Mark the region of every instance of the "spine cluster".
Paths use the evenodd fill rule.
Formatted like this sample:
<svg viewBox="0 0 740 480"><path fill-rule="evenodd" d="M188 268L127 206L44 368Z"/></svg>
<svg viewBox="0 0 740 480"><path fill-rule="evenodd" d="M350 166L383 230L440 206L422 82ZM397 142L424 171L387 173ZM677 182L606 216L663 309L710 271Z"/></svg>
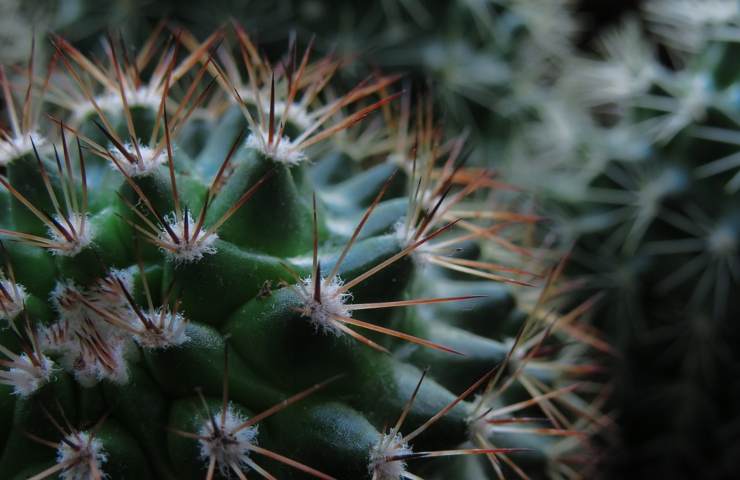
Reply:
<svg viewBox="0 0 740 480"><path fill-rule="evenodd" d="M2 236L0 402L0 471L9 478L245 478L247 473L265 478L329 478L413 479L426 474L462 478L473 468L492 478L585 472L594 465L569 454L590 449L590 437L609 425L601 405L604 387L598 373L599 334L579 321L592 302L556 313L563 266L549 250L538 213L522 210L516 190L487 169L466 165L463 137L448 138L435 124L432 108L413 108L411 92L395 92L397 77L374 75L340 95L328 86L343 63L331 56L313 60L312 43L302 52L294 41L279 62L269 62L243 28L221 29L202 41L183 29L168 32L161 25L136 53L111 37L102 42L102 59L93 60L64 39L54 36L49 64L43 70L33 63L2 82L11 128L3 133L0 230ZM32 149L19 149L17 139L27 137Z"/></svg>

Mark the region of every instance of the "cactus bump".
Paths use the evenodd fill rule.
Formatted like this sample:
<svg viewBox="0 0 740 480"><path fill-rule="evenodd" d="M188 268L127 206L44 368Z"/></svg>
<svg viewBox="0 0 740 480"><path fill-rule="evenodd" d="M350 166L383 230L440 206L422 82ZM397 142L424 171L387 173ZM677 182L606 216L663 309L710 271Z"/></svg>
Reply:
<svg viewBox="0 0 740 480"><path fill-rule="evenodd" d="M424 478L514 478L565 477L593 466L589 440L609 423L602 410L604 385L598 364L598 335L579 321L591 303L557 314L562 269L542 239L540 217L498 197L499 191L517 192L486 169L466 166L463 137L447 138L435 124L431 103L414 105L411 91L397 91L398 78L377 73L341 94L331 81L343 64L330 56L314 59L310 42L303 50L293 40L281 60L270 62L240 25L218 30L201 42L190 32L161 25L135 50L111 34L102 41L101 56L89 57L63 38L54 35L45 61L35 44L27 67L0 70L9 121L0 141L0 227L2 267L0 285L0 473L11 479L226 478L328 478L388 480Z"/></svg>

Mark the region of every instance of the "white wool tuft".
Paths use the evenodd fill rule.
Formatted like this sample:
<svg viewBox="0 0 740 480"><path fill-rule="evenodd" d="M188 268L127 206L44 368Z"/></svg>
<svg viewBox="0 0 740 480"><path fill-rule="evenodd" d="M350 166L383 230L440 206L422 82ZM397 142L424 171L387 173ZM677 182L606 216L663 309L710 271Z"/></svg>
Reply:
<svg viewBox="0 0 740 480"><path fill-rule="evenodd" d="M65 218L55 214L53 219L66 230L72 234L72 240L67 239L64 235L55 228L48 227L48 233L50 238L61 245L59 248L49 248L50 252L55 255L73 257L80 253L83 249L92 243L93 234L93 230L87 214L83 215L78 213L71 213ZM74 227L74 231L70 232L69 223Z"/></svg>
<svg viewBox="0 0 740 480"><path fill-rule="evenodd" d="M88 480L93 478L91 464L94 464L96 470L104 479L108 476L102 471L102 465L107 462L108 456L103 447L102 441L93 437L87 432L72 433L66 437L67 442L60 442L57 451L57 464L64 464L69 466L63 469L59 474L59 478L63 480ZM80 448L72 448L71 444Z"/></svg>
<svg viewBox="0 0 740 480"><path fill-rule="evenodd" d="M16 360L11 363L12 366L6 371L0 371L0 383L12 385L14 394L24 398L32 394L49 381L54 369L54 363L43 354L37 354L39 365L34 365L30 358L26 353L22 353Z"/></svg>
<svg viewBox="0 0 740 480"><path fill-rule="evenodd" d="M332 334L338 336L344 334L336 325L332 318L333 315L347 317L351 316L351 311L345 306L352 298L351 294L347 292L338 293L344 282L336 275L327 285L323 285L324 279L321 279L321 299L320 303L313 298L314 286L314 278L310 277L303 279L298 287L310 294L304 300L304 307L302 312L302 316L309 317L316 330L326 334Z"/></svg>
<svg viewBox="0 0 740 480"><path fill-rule="evenodd" d="M108 379L115 383L122 384L128 380L128 371L125 356L132 343L131 334L108 322L89 306L82 302L81 297L85 299L99 310L123 319L135 315L121 299L122 294L111 278L115 272L100 280L90 290L82 289L69 280L58 282L50 296L51 302L59 316L56 322L40 331L41 346L44 352L52 352L60 355L59 362L64 369L72 373L79 382L86 386L91 386L103 379ZM122 281L126 284L125 275Z"/></svg>
<svg viewBox="0 0 740 480"><path fill-rule="evenodd" d="M159 349L165 349L169 347L181 345L187 342L189 338L186 333L187 322L184 316L180 313L176 313L160 308L142 314L157 328L153 329L147 329L142 333L135 336L135 341L144 348Z"/></svg>
<svg viewBox="0 0 740 480"><path fill-rule="evenodd" d="M286 135L278 140L273 138L273 144L268 147L268 133L261 131L256 135L253 133L247 138L245 147L257 150L269 158L277 162L290 166L298 165L308 158Z"/></svg>
<svg viewBox="0 0 740 480"><path fill-rule="evenodd" d="M159 109L162 97L162 93L155 87L148 85L142 85L135 89L128 86L124 86L125 90L126 100L129 108L134 107L147 107L152 110L156 111ZM96 106L101 110L115 114L120 114L124 109L122 98L119 90L115 90L97 96L94 98ZM75 122L79 122L91 115L96 114L96 108L92 101L83 101L78 103L72 111L72 115Z"/></svg>
<svg viewBox="0 0 740 480"><path fill-rule="evenodd" d="M248 466L250 447L256 444L258 432L258 426L253 426L240 430L235 433L231 433L248 419L236 412L230 404L227 408L222 424L222 409L213 415L216 431L210 418L203 423L198 433L202 437L208 437L199 440L200 448L200 457L207 463L214 457L221 474L228 478L232 464L244 469Z"/></svg>
<svg viewBox="0 0 740 480"><path fill-rule="evenodd" d="M414 452L404 440L401 434L392 429L389 433L381 435L379 440L370 451L368 469L370 475L377 480L403 480L407 471L407 466L404 460L386 461L387 458L410 454Z"/></svg>
<svg viewBox="0 0 740 480"><path fill-rule="evenodd" d="M32 132L20 136L16 136L0 139L0 167L6 166L16 159L33 151L33 145L30 138L33 138L33 142L39 150L48 145L48 141L36 132Z"/></svg>
<svg viewBox="0 0 740 480"><path fill-rule="evenodd" d="M158 166L165 164L167 161L167 154L165 149L156 150L150 147L142 145L139 140L135 147L130 141L123 145L124 149L137 161L133 163L116 147L109 148L109 152L115 159L118 165L129 177L144 177L148 176L154 172ZM117 171L119 167L112 165ZM139 151L142 156L139 157Z"/></svg>
<svg viewBox="0 0 740 480"><path fill-rule="evenodd" d="M21 285L13 282L8 279L4 279L0 278L0 285L2 285L2 289L0 289L0 318L11 322L23 311L27 295L26 289ZM3 291L7 293L7 297L6 295Z"/></svg>
<svg viewBox="0 0 740 480"><path fill-rule="evenodd" d="M174 213L168 214L164 220L179 239L179 243L175 243L167 231L163 229L159 235L159 240L171 248L161 248L162 252L170 259L177 264L190 263L201 260L206 255L216 254L217 250L214 244L219 237L216 233L208 233L203 227L198 233L197 238L193 238L196 222L188 211L187 216L189 239L185 234L185 217L178 219Z"/></svg>

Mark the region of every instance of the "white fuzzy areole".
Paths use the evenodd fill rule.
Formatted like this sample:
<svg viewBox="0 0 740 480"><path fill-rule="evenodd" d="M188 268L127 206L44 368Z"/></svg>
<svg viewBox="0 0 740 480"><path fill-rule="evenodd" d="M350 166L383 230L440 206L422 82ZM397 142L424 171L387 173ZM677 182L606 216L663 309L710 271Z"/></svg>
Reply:
<svg viewBox="0 0 740 480"><path fill-rule="evenodd" d="M130 270L118 269L113 268L109 270L106 276L97 280L86 292L86 297L93 303L101 308L110 309L119 309L124 307L128 307L128 302L124 294L121 290L120 282L127 291L132 292L134 287L134 283L133 276Z"/></svg>
<svg viewBox="0 0 740 480"><path fill-rule="evenodd" d="M69 466L65 468L59 473L59 477L63 480L91 480L92 476L91 464L94 464L96 470L103 478L107 477L101 466L106 463L108 459L108 455L105 451L101 440L93 437L87 432L71 433L65 438L68 442L81 448L76 449L65 442L60 442L57 449L57 456L56 460L57 464L64 464Z"/></svg>
<svg viewBox="0 0 740 480"><path fill-rule="evenodd" d="M392 429L386 434L382 434L378 441L372 448L369 455L368 472L375 480L403 480L407 471L407 466L404 460L386 461L387 458L403 455L407 455L413 453L412 449L404 440L401 434Z"/></svg>
<svg viewBox="0 0 740 480"><path fill-rule="evenodd" d="M126 100L129 108L134 107L147 107L157 112L161 103L162 95L158 89L147 85L143 85L135 89L125 87ZM101 110L115 114L123 113L124 107L123 102L119 91L115 90L108 93L104 93L95 97L95 103ZM96 114L96 110L92 101L82 101L77 104L72 113L75 122L79 122L90 115Z"/></svg>
<svg viewBox="0 0 740 480"><path fill-rule="evenodd" d="M25 352L17 357L17 359L12 362L12 366L6 372L0 371L0 380L8 383L13 386L13 394L25 398L31 395L49 381L54 369L54 363L47 357L41 353L37 354L39 365L34 365L29 356Z"/></svg>
<svg viewBox="0 0 740 480"><path fill-rule="evenodd" d="M293 141L286 136L281 137L278 143L277 138L273 138L273 144L268 147L269 132L260 131L256 134L252 132L247 139L245 145L247 147L261 152L264 156L287 166L295 166L308 159L304 152L297 148Z"/></svg>
<svg viewBox="0 0 740 480"><path fill-rule="evenodd" d="M222 409L215 413L213 419L216 425L216 431L210 419L205 420L198 433L202 437L207 437L208 439L203 438L198 441L200 446L200 457L208 464L211 458L215 458L221 475L228 478L231 470L231 464L247 470L251 446L256 444L258 429L256 425L241 430L235 433L230 433L248 420L247 418L235 411L229 403L222 424Z"/></svg>
<svg viewBox="0 0 740 480"><path fill-rule="evenodd" d="M82 306L80 302L75 299L76 295L80 295L81 291L73 281L69 280L63 280L57 282L54 288L49 295L50 302L59 315L60 319L67 320L78 319L82 312Z"/></svg>
<svg viewBox="0 0 740 480"><path fill-rule="evenodd" d="M103 364L95 353L88 347L83 345L76 336L78 332L70 322L60 321L40 331L40 337L41 349L45 352L57 355L59 363L64 370L72 374L83 387L92 387L102 380L106 379L116 384L122 385L128 382L129 374L126 359L126 354L131 344L130 340L122 336L108 336L104 341L106 353L108 357L109 364Z"/></svg>
<svg viewBox="0 0 740 480"><path fill-rule="evenodd" d="M32 132L19 136L14 136L0 139L0 167L9 165L14 160L33 151L33 145L31 141L33 137L33 142L39 150L49 144L47 140L36 132Z"/></svg>
<svg viewBox="0 0 740 480"><path fill-rule="evenodd" d="M178 220L175 214L171 213L165 216L164 220L181 242L175 243L169 234L164 228L159 235L159 240L168 245L169 248L162 247L161 250L168 258L177 264L192 263L200 260L206 255L216 254L217 250L214 244L219 237L217 233L208 233L205 228L201 228L196 238L192 236L197 223L188 211L187 216L189 239L185 234L185 220L184 216Z"/></svg>
<svg viewBox="0 0 740 480"><path fill-rule="evenodd" d="M0 284L3 288L0 291L0 319L6 320L11 323L23 310L27 296L28 295L22 284L14 283L8 279L0 279ZM3 291L7 293L7 298L3 292Z"/></svg>
<svg viewBox="0 0 740 480"><path fill-rule="evenodd" d="M118 166L129 176L133 178L140 177L146 177L150 175L161 165L165 164L168 158L165 149L156 150L150 147L142 145L138 139L135 147L131 142L126 142L123 146L127 153L137 161L133 163L117 148L112 146L108 153L114 157L118 165L111 165L114 169L118 170Z"/></svg>
<svg viewBox="0 0 740 480"><path fill-rule="evenodd" d="M119 385L127 384L129 377L129 372L125 358L125 354L130 342L122 337L112 337L106 340L106 349L109 359L109 365L103 364L98 357L90 349L81 347L79 342L72 341L67 344L68 350L64 352L64 356L62 360L71 365L75 379L83 386L90 387L105 379Z"/></svg>
<svg viewBox="0 0 740 480"><path fill-rule="evenodd" d="M100 310L121 318L134 314L116 298L112 289L101 294L103 284L110 285L110 281L102 280L90 291L82 289L69 280L58 282L50 296L51 303L59 315L57 321L40 332L43 352L52 352L60 355L60 364L67 371L71 372L83 386L92 386L104 378L118 384L125 384L128 380L128 371L126 359L126 353L132 345L132 336L126 331L108 322L80 300L81 295ZM93 339L96 347L90 346ZM101 352L106 362L102 361Z"/></svg>
<svg viewBox="0 0 740 480"><path fill-rule="evenodd" d="M125 88L126 102L129 107L148 107L155 111L159 109L162 98L161 94L158 89L150 87L149 85L142 85L135 89ZM119 91L115 91L103 96L99 97L98 105L109 111L116 110L122 110L124 107L121 95Z"/></svg>
<svg viewBox="0 0 740 480"><path fill-rule="evenodd" d="M72 240L69 240L56 229L48 226L48 233L50 238L63 246L56 248L47 249L54 255L70 257L74 257L91 244L94 232L87 214L69 213L66 219L55 213L54 220L68 232L72 234ZM74 227L74 232L70 232L69 223Z"/></svg>
<svg viewBox="0 0 740 480"><path fill-rule="evenodd" d="M154 330L146 330L142 333L135 336L135 340L141 347L151 349L164 349L186 343L189 339L186 333L187 322L184 316L180 313L176 313L160 308L142 314L157 328ZM160 319L163 318L160 328ZM140 322L137 325L139 328Z"/></svg>
<svg viewBox="0 0 740 480"><path fill-rule="evenodd" d="M303 104L298 102L293 102L289 105L287 121L294 124L302 130L309 129L313 120L312 116ZM238 89L238 98L245 103L257 106L257 97L251 87ZM260 98L263 112L269 112L271 107L270 102L270 93L269 92L261 92ZM284 100L275 99L274 106L274 110L278 116L282 117L283 113L289 104Z"/></svg>
<svg viewBox="0 0 740 480"><path fill-rule="evenodd" d="M405 245L408 243L410 238L412 238L415 233L415 228L412 226L406 226L406 217L402 217L394 224L393 229L393 233L396 238L400 244Z"/></svg>
<svg viewBox="0 0 740 480"><path fill-rule="evenodd" d="M341 329L336 326L332 316L351 317L351 311L345 306L352 299L352 295L347 292L338 293L344 282L337 275L328 284L324 284L324 278L321 279L321 301L317 302L313 297L314 287L314 281L313 277L308 277L302 280L299 289L304 290L309 294L304 300L304 306L302 312L302 316L309 317L312 324L317 330L325 334L329 334L340 336L344 334Z"/></svg>

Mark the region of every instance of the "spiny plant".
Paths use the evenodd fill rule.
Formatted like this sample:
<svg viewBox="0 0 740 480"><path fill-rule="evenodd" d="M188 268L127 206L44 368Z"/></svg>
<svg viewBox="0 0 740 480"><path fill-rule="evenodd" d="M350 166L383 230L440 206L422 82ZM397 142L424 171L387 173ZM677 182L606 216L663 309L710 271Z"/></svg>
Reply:
<svg viewBox="0 0 740 480"><path fill-rule="evenodd" d="M597 334L579 321L591 301L561 315L554 310L563 264L554 265L538 239L539 216L518 212L496 194L506 185L484 169L465 167L463 139L445 140L428 106L413 108L409 94L391 93L396 77L371 76L341 96L328 85L342 63L329 57L312 62L310 45L301 55L294 41L281 61L272 64L238 24L232 38L224 28L201 42L188 32L156 30L135 55L111 35L103 42L103 57L92 60L62 38L52 37L54 53L44 74L35 72L34 62L0 78L10 118L2 139L1 222L3 269L1 278L0 470L5 478L245 478L248 471L265 478L325 478L416 479L421 475L469 478L472 471L494 478L574 478L594 467L589 438L610 424L601 410L605 388L592 352L605 349ZM436 458L457 457L438 466Z"/></svg>
<svg viewBox="0 0 740 480"><path fill-rule="evenodd" d="M350 57L359 51L385 67L406 69L433 80L436 98L450 113L448 127L477 125L474 159L481 162L501 161L507 179L536 193L551 216L557 215L564 244L575 243L574 270L588 294L601 292L601 307L594 316L618 346L626 359L621 391L614 399L624 410L625 440L615 451L624 468L676 476L687 471L708 476L706 465L714 465L720 478L724 472L720 453L738 442L736 425L721 419L734 416L735 393L729 395L717 388L716 379L737 375L730 347L737 335L729 320L737 309L730 293L737 284L737 170L734 68L731 60L737 33L737 3L731 0L693 1L646 1L640 18L602 36L591 55L578 54L571 41L582 23L570 12L571 2L538 2L527 0L458 1L445 3L386 1L370 12L352 2L302 2L294 8L307 31L330 32L316 39L320 49L335 45ZM383 130L368 128L367 135L351 135L340 147L349 155L382 142ZM708 421L703 414L708 411L721 412ZM653 352L666 350L656 361Z"/></svg>
<svg viewBox="0 0 740 480"><path fill-rule="evenodd" d="M731 60L737 50L739 12L737 1L667 1L645 1L639 17L630 18L598 39L592 55L572 56L546 93L560 114L523 125L535 135L522 135L529 139L547 132L558 133L544 143L554 147L542 151L542 158L554 151L561 160L550 165L557 179L539 189L550 206L560 210L562 235L575 243L571 275L580 276L587 295L601 291L602 303L593 316L624 354L617 397L625 433L612 458L615 475L725 478L734 474L734 462L725 446L738 444L737 428L723 421L735 416L737 391L724 389L720 377L737 374L737 357L731 351L738 333L734 320L740 307L732 293L740 283L737 212L739 173L736 99L738 74ZM513 163L511 167L526 176L534 150L522 142L516 160L525 160L525 170Z"/></svg>
<svg viewBox="0 0 740 480"><path fill-rule="evenodd" d="M450 130L457 133L464 128L472 131L475 146L482 141L491 144L493 155L499 152L502 140L517 120L531 114L530 107L537 105L539 91L573 50L573 38L581 27L571 11L575 1L559 0L545 3L531 0L461 0L442 2L424 2L391 0L382 2L369 12L361 2L320 2L312 8L304 6L304 2L293 2L297 24L307 31L327 32L319 38L319 45L351 58L359 55L374 65L407 73L419 82L428 82L434 90L435 103L442 106ZM472 160L487 166L493 157L485 156L485 151L477 147Z"/></svg>
<svg viewBox="0 0 740 480"><path fill-rule="evenodd" d="M572 41L582 27L572 11L577 1L559 0L545 3L532 0L460 0L440 2L423 2L403 0L385 0L370 8L362 1L305 1L283 0L267 2L238 0L220 0L211 3L134 0L112 2L104 8L90 0L75 0L67 2L49 2L45 10L52 13L48 24L73 40L84 40L81 47L85 51L96 46L98 32L111 28L122 29L129 39L143 39L150 28L161 18L186 27L204 36L225 21L235 18L259 34L263 47L280 54L287 32L295 30L307 36L319 32L315 46L321 52L334 52L341 58L364 59L342 68L342 76L355 79L371 70L368 65L409 73L418 81L429 81L435 88L435 101L445 107L445 114L452 120L448 126L453 134L465 128L487 133L480 137L485 140L502 134L512 116L526 115L523 109L536 105L540 87L573 50ZM486 161L476 154L475 159L482 164Z"/></svg>
<svg viewBox="0 0 740 480"><path fill-rule="evenodd" d="M737 197L740 186L736 106L737 72L733 62L738 36L738 3L733 0L650 0L642 2L641 11L618 28L604 32L586 54L573 46L573 35L584 25L570 10L570 2L492 1L448 2L430 7L428 2L387 2L373 15L358 15L351 5L339 25L349 25L339 44L355 52L372 43L379 63L429 74L452 118L473 118L478 126L475 158L501 162L507 179L536 193L549 216L556 218L562 243L575 245L571 274L582 295L601 294L600 307L593 312L598 327L605 329L624 357L614 405L623 411L624 439L613 449L614 476L696 476L719 478L732 476L735 462L726 446L738 444L737 424L723 419L734 418L737 392L728 393L719 378L737 375L737 360L731 352L738 333L732 322L739 308L732 294L739 284ZM359 30L351 19L364 19Z"/></svg>

